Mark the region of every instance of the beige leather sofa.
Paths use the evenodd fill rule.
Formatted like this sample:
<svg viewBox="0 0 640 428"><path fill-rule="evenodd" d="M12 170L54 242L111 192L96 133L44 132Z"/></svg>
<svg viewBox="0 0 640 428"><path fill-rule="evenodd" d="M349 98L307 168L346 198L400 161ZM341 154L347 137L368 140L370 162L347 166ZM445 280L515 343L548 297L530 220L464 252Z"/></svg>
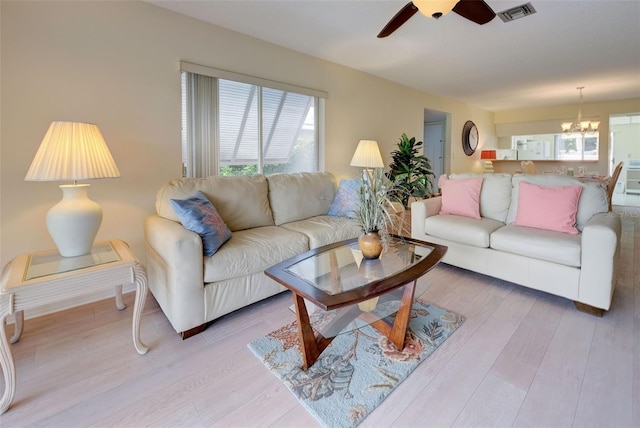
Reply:
<svg viewBox="0 0 640 428"><path fill-rule="evenodd" d="M177 179L165 184L158 192L156 202L157 214L147 217L144 222L149 288L175 330L185 338L204 330L212 320L245 306L286 290L262 272L269 267L312 248L359 236L360 228L352 218L326 216L337 189L335 177L327 172L310 173L198 178ZM232 232L231 238L212 257L204 257L200 236L181 226L171 204L171 199L183 199L193 195L201 190L213 204Z"/></svg>
<svg viewBox="0 0 640 428"><path fill-rule="evenodd" d="M440 215L441 197L414 202L411 206L412 237L449 246L443 262L466 269L574 300L578 309L601 315L604 310L609 310L615 285L615 276L620 244L621 224L620 218L609 212L605 189L596 183L584 183L573 177L556 175L484 174L480 198L480 220L454 215ZM566 186L580 184L583 188L580 196L577 214L577 235L514 225L518 206L519 181L545 186ZM481 175L451 175L451 179L476 177Z"/></svg>

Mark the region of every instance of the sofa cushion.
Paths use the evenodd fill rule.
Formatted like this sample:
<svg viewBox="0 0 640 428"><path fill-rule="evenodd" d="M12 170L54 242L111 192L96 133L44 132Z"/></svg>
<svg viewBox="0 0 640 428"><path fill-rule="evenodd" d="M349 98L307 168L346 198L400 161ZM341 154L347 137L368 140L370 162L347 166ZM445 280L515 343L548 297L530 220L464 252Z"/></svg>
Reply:
<svg viewBox="0 0 640 428"><path fill-rule="evenodd" d="M572 235L560 232L544 230L522 226L508 225L495 231L491 236L491 248L497 250L537 259L574 267L581 267L581 235Z"/></svg>
<svg viewBox="0 0 640 428"><path fill-rule="evenodd" d="M505 223L511 202L511 190L512 176L509 174L487 173L489 174L452 174L448 176L452 179L462 178L483 177L483 182L480 194L480 216L499 221Z"/></svg>
<svg viewBox="0 0 640 428"><path fill-rule="evenodd" d="M202 192L198 191L194 196L186 199L171 199L172 204L180 221L184 227L199 234L202 240L203 246L203 252L205 256L212 256L231 236L231 232L220 216L215 208Z"/></svg>
<svg viewBox="0 0 640 428"><path fill-rule="evenodd" d="M483 178L481 177L453 179L449 179L445 176L439 181L442 192L442 205L440 210L440 214L451 214L480 219L480 194Z"/></svg>
<svg viewBox="0 0 640 428"><path fill-rule="evenodd" d="M311 249L348 239L355 238L361 235L362 231L358 223L351 219L342 217L322 216L317 216L309 219L288 223L282 224L281 227L298 232L307 236L309 240L309 246Z"/></svg>
<svg viewBox="0 0 640 428"><path fill-rule="evenodd" d="M204 257L204 282L208 283L241 277L262 271L282 261L308 250L308 240L306 236L284 228L273 226L266 226L234 232L230 240L212 257Z"/></svg>
<svg viewBox="0 0 640 428"><path fill-rule="evenodd" d="M312 173L276 174L267 176L269 188L269 197L275 225L279 225L320 215L326 215L334 198L336 190L336 184L334 176L328 172L316 172Z"/></svg>
<svg viewBox="0 0 640 428"><path fill-rule="evenodd" d="M575 226L579 199L582 189L580 185L570 186L542 186L520 181L519 186L519 199L516 219L513 224L572 234L579 233Z"/></svg>
<svg viewBox="0 0 640 428"><path fill-rule="evenodd" d="M474 219L467 217L452 215L436 215L425 218L425 232L429 235L477 247L486 248L490 246L490 234L505 224L489 218Z"/></svg>
<svg viewBox="0 0 640 428"><path fill-rule="evenodd" d="M580 197L576 218L578 231L582 231L584 227L591 217L596 214L603 213L608 211L608 205L606 192L600 183L590 182L583 183L579 179L570 176L546 174L531 175L515 174L512 180L512 199L507 218L506 223L510 224L514 222L517 214L519 190L519 183L522 181L534 184L546 186L564 186L579 185L583 187Z"/></svg>
<svg viewBox="0 0 640 428"><path fill-rule="evenodd" d="M215 176L204 178L185 178L172 180L161 187L157 194L156 207L159 216L172 220L179 221L171 204L171 199L183 199L192 195L201 190L213 204L231 231L235 231L274 224L268 198L268 185L266 179L263 175L254 175L250 176Z"/></svg>

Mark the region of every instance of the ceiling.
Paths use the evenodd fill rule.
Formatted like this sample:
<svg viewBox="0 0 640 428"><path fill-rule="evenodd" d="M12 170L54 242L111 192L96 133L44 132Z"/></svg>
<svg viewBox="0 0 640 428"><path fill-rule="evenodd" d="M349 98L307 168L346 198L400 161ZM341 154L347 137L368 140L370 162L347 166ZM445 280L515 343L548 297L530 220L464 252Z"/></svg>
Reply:
<svg viewBox="0 0 640 428"><path fill-rule="evenodd" d="M379 39L375 36L408 1L360 0L302 0L276 1L268 0L234 1L148 0L153 4L279 45L434 94L458 100L494 112L522 108L577 103L579 94L576 87L584 86L584 103L640 98L640 0L529 0L538 13L507 23L497 17L482 27L452 12L437 20L417 13L388 38ZM527 1L485 0L496 13L523 4Z"/></svg>

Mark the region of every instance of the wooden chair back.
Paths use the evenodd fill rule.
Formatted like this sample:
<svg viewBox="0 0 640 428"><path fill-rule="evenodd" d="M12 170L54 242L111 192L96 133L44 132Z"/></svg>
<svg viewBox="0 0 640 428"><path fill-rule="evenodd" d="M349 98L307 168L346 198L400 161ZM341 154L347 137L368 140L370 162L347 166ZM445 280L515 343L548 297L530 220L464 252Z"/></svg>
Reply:
<svg viewBox="0 0 640 428"><path fill-rule="evenodd" d="M617 182L623 167L623 162L621 161L615 168L613 173L607 183L608 208L609 211L612 211L612 196Z"/></svg>
<svg viewBox="0 0 640 428"><path fill-rule="evenodd" d="M535 164L531 161L522 161L521 164L522 172L525 174L537 174L536 168Z"/></svg>

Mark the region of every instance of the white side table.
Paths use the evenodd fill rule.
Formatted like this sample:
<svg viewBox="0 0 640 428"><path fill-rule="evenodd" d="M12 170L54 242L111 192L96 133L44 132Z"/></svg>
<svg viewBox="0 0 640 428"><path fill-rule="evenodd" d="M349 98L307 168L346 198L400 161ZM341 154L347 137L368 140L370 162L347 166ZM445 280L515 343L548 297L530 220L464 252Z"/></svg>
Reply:
<svg viewBox="0 0 640 428"><path fill-rule="evenodd" d="M122 285L136 283L136 294L133 312L132 330L135 349L140 354L145 354L149 348L140 340L140 321L147 293L147 281L145 271L127 244L119 239L110 241L96 243L89 254L76 257L63 257L56 251L51 251L20 255L7 264L2 274L0 285L0 364L4 376L5 390L0 401L0 414L4 413L10 406L15 394L15 368L13 356L5 327L6 317L11 314L15 314L15 331L10 343L18 342L22 333L24 310L31 309L63 302L71 302L81 296L106 288L115 287L116 306L121 310L125 308L122 299Z"/></svg>

